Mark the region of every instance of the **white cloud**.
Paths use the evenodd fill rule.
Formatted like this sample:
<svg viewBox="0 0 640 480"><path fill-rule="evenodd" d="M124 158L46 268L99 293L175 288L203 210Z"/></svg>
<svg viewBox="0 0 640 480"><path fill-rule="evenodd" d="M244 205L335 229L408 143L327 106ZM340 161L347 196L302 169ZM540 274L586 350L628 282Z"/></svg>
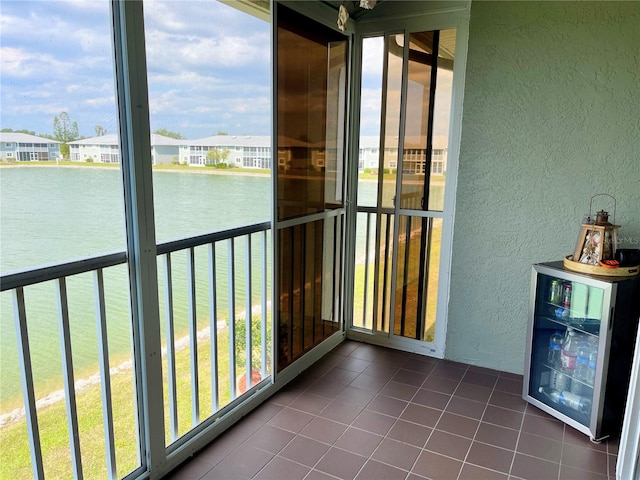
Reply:
<svg viewBox="0 0 640 480"><path fill-rule="evenodd" d="M159 73L150 72L148 75L150 89L155 90L169 85L173 87L192 88L208 89L215 85L222 83L220 79L212 76L204 75L191 71L180 70L176 73L171 73L167 72Z"/></svg>
<svg viewBox="0 0 640 480"><path fill-rule="evenodd" d="M151 121L154 128L185 125L183 135L193 138L222 130L252 134L267 134L270 122L269 71L269 25L219 2L145 0L145 21ZM41 133L50 133L53 117L64 110L78 123L82 135L93 135L93 125L112 125L116 105L113 74L108 2L101 0L33 1L25 0L17 2L3 0L0 14L1 76L2 127L29 128Z"/></svg>
<svg viewBox="0 0 640 480"><path fill-rule="evenodd" d="M108 6L105 6L105 2L101 0L63 0L62 3L66 4L70 7L75 11L91 12L95 13L108 12Z"/></svg>
<svg viewBox="0 0 640 480"><path fill-rule="evenodd" d="M9 39L14 43L19 42L25 45L33 46L33 50L56 50L65 54L74 56L79 52L104 57L109 60L111 47L110 24L110 18L108 2L96 1L91 2L73 1L58 3L39 1L27 1L17 2L20 7L8 10L4 5L15 6L16 2L3 2L3 11L0 17L0 23L3 39ZM85 4L93 6L89 9L83 9L79 7ZM70 6L74 7L69 10L62 10Z"/></svg>
<svg viewBox="0 0 640 480"><path fill-rule="evenodd" d="M115 96L111 95L113 96L101 97L92 98L88 98L83 102L87 105L94 107L111 106L115 106Z"/></svg>
<svg viewBox="0 0 640 480"><path fill-rule="evenodd" d="M2 76L25 78L36 76L41 76L43 71L57 73L65 72L71 65L70 63L61 61L48 54L40 54L28 51L22 48L8 47L0 47L0 65L2 72Z"/></svg>
<svg viewBox="0 0 640 480"><path fill-rule="evenodd" d="M146 40L148 68L154 71L173 71L189 69L216 71L225 68L235 68L246 67L269 58L269 41L268 34L255 33L250 35L238 35L199 37L192 35L178 35L157 30L147 31Z"/></svg>
<svg viewBox="0 0 640 480"><path fill-rule="evenodd" d="M364 40L363 49L362 72L363 76L372 76L380 80L381 82L383 66L384 46L383 37L373 37Z"/></svg>
<svg viewBox="0 0 640 480"><path fill-rule="evenodd" d="M67 105L59 102L51 102L47 103L41 101L34 104L29 107L29 113L45 116L47 121L53 121L53 117L63 111L68 111ZM6 108L3 106L2 112L3 116L19 115L24 113L24 107L17 105L12 105ZM27 126L21 128L27 128Z"/></svg>

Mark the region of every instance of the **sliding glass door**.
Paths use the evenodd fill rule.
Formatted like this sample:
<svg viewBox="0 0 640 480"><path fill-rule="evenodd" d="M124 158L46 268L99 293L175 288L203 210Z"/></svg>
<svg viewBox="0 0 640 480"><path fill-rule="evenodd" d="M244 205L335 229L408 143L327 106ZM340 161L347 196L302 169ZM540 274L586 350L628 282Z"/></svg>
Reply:
<svg viewBox="0 0 640 480"><path fill-rule="evenodd" d="M345 36L278 4L277 9L276 138L277 158L274 186L275 194L276 313L277 371L281 370L342 328L343 253L345 210L344 164L348 42Z"/></svg>
<svg viewBox="0 0 640 480"><path fill-rule="evenodd" d="M355 248L353 326L357 330L389 338L392 344L407 344L405 339L417 340L429 351L435 354L443 350L444 338L438 338L437 319L441 282L447 278L441 275L441 249L448 240L443 235L443 221L452 206L445 204L445 191L448 186L449 131L456 38L456 28L421 31L400 30L363 38L360 44L362 56L358 198Z"/></svg>

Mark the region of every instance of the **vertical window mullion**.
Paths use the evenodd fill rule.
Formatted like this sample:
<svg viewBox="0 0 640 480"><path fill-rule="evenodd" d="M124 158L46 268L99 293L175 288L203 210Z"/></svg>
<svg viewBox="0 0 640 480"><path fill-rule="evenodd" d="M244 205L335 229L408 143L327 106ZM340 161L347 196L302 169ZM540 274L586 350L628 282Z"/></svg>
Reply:
<svg viewBox="0 0 640 480"><path fill-rule="evenodd" d="M135 2L112 0L111 4L120 140L120 149L124 191L124 197L134 354L134 368L136 383L136 401L141 468L150 473L153 469L162 474L166 462L161 343L158 292L156 246L153 201L150 134L143 9L142 2Z"/></svg>

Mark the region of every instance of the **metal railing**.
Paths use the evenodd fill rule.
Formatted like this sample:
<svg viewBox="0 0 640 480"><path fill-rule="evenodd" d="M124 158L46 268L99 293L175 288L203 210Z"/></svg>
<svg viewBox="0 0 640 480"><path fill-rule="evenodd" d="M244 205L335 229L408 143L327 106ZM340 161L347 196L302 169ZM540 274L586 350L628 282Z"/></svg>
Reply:
<svg viewBox="0 0 640 480"><path fill-rule="evenodd" d="M165 333L167 376L166 392L168 397L169 438L173 442L179 437L178 420L178 389L176 369L176 348L174 308L174 285L172 257L179 252L186 252L186 266L188 317L188 339L190 356L192 428L204 420L201 415L198 346L197 284L207 283L209 311L211 410L213 416L221 410L220 391L225 387L220 384L218 358L218 328L219 316L218 301L219 281L216 274L227 268L228 327L229 377L228 392L229 402L253 387L254 353L258 355L260 378L265 379L270 373L270 341L267 330L269 293L267 272L270 222L264 222L158 244L157 253L163 272L161 291L164 301ZM58 324L71 465L74 478L83 478L83 455L80 448L78 418L67 287L67 278L79 274L92 274L94 283L94 296L98 337L98 354L107 476L111 479L117 478L116 453L110 369L105 289L103 270L127 263L126 252L117 252L0 275L0 292L10 292L12 299L26 428L31 457L31 465L34 478L44 478L43 448L40 435L28 329L28 318L25 305L25 287L51 281L55 283L57 310ZM241 320L244 315L245 337L245 385L239 393L236 380L236 345L240 340L237 335L236 324ZM199 247L208 249L207 280L197 282L197 271L202 273L204 268L196 269L195 250ZM256 348L252 337L254 310L252 299L259 296L258 320L260 331L260 343ZM216 260L216 249L226 242L226 265ZM242 297L244 293L244 313L236 309L236 297ZM239 260L236 245L244 239L244 257ZM254 255L252 237L259 237L259 255ZM244 265L244 277L235 269L238 262ZM259 283L259 295L254 295L252 284ZM244 292L237 292L238 283L244 283Z"/></svg>
<svg viewBox="0 0 640 480"><path fill-rule="evenodd" d="M393 224L394 216L392 208L380 212L374 207L357 207L356 268L362 268L363 272L356 275L356 288L361 290L360 294L356 293L354 304L353 323L355 327L371 331L388 332L390 319L390 291L393 241Z"/></svg>

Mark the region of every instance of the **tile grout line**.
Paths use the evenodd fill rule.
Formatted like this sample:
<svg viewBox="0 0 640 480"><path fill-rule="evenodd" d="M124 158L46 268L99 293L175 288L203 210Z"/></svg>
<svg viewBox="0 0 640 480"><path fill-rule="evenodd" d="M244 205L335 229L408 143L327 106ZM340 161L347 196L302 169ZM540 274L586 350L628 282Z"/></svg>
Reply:
<svg viewBox="0 0 640 480"><path fill-rule="evenodd" d="M310 469L310 474L320 462L326 455L331 448L335 448L352 454L362 456L363 458L367 458L367 460L371 460L380 461L373 458L373 454L377 450L379 446L367 457L360 455L340 447L336 447L335 444L344 434L344 432L336 441L331 444L326 443L318 440L314 438L308 437L302 434L302 430L299 432L292 432L281 428L284 431L287 431L295 435L293 438L275 454L269 451L257 447L256 448L272 455L272 459L267 462L255 475L259 474L273 458L278 457L292 462ZM305 438L322 443L329 446L329 448L325 454L315 463L313 467L309 467L308 465L305 465L288 458L280 456L279 453L283 451L286 447L294 441L298 437ZM321 418L326 420L333 421L333 420L322 417L319 415L323 412L328 408L329 408L329 404L323 408L319 413L313 413L303 410L298 409L291 406L292 403L297 399L304 393L308 393L310 395L319 396L314 394L307 391L311 386L311 385L304 390L299 391L298 395L292 399L290 403L286 405L278 404L276 405L282 406L283 410L287 408L302 413L307 414L314 417L303 429L316 418ZM433 433L437 424L445 413L446 406L445 406L433 427L431 432L425 441L422 447L415 447L421 450L425 450L426 444ZM399 416L395 416L389 415L379 412L371 411L376 413L392 418L396 419L393 425L389 429L386 434L382 436L383 440L389 438L388 434L391 430L395 424L397 424L400 419L401 412ZM407 407L410 402L417 394L422 387L428 379L433 373L433 371L437 366L441 362L438 360L435 366L431 370L428 375L418 388L416 392L407 403ZM346 424L341 422L335 422L343 425L347 425L347 428L353 428L364 432L373 434L378 435L373 432L370 432L359 427L353 426L354 419L350 424ZM392 376L378 391L375 396L379 395L383 388L393 380ZM244 443L249 437L242 442L234 449L227 454L224 458L229 455ZM404 471L405 470L396 466L388 464L384 462L379 462L381 463ZM462 378L464 378L464 373L456 386L456 389L454 389L454 393L462 382ZM362 412L367 409L366 407L373 399L367 403L364 408L359 411ZM259 428L262 428L266 425L270 424L268 423L272 419L270 419ZM457 460L459 460L453 457L449 457L448 455L443 455L443 456ZM421 425L420 424L413 422L407 422L412 424ZM419 454L412 466L413 467L417 461ZM336 399L334 398L330 399L330 403ZM359 474L363 467L364 469L364 464L358 472ZM468 370L468 366L465 370L465 375ZM269 425L275 428L280 428L273 425ZM411 474L411 470L409 470L407 475ZM401 370L402 368L401 366L396 370ZM321 377L316 381L318 381L323 377ZM405 385L413 386L409 384L405 384ZM449 396L453 397L453 393ZM406 410L406 406L402 411ZM327 474L335 478L333 475ZM346 388L350 385L346 385L345 388ZM424 406L424 407L431 408L431 407ZM450 397L448 404L451 400ZM423 406L419 404L415 405ZM275 418L277 415L271 418ZM410 444L406 445L414 446ZM215 466L211 467L215 469ZM371 365L372 361L369 362ZM394 397L388 397L391 398L396 398ZM397 383L402 383L401 381ZM326 472L322 471L324 473L328 473ZM403 399L397 399L402 400Z"/></svg>
<svg viewBox="0 0 640 480"><path fill-rule="evenodd" d="M561 480L562 467L563 463L563 459L565 451L565 443L566 429L566 425L563 425L562 444L560 457L559 466L558 476L558 480Z"/></svg>
<svg viewBox="0 0 640 480"><path fill-rule="evenodd" d="M328 371L319 377L310 385L300 392L288 405L282 407L284 408L290 408L293 410L301 412L306 414L313 415L314 418L309 421L299 432L289 432L294 434L293 438L284 446L278 452L274 454L271 460L257 472L252 478L255 478L274 458L278 457L292 462L310 469L308 473L303 478L307 478L314 470L317 465L327 453L331 447L320 457L312 467L300 463L282 456L278 455L297 438L301 437L306 438L310 438L301 435L302 430L317 418L325 418L319 415L326 410L331 402L335 400L335 398L331 399L330 400L325 407L316 414L312 414L309 412L289 407L292 403L304 393L308 393L310 395L316 395L308 391L309 388L318 382L324 379ZM332 369L336 367L336 365L332 365ZM327 474L332 477L334 475ZM344 357L348 359L348 356ZM315 396L321 396L320 394ZM311 440L318 441L313 439Z"/></svg>
<svg viewBox="0 0 640 480"><path fill-rule="evenodd" d="M526 418L526 412L528 408L528 404L527 404L524 409L520 425L520 428L518 429L518 433L516 441L514 448L514 453L513 455L511 464L509 468L509 477L513 476L512 475L513 467L515 462L516 454L517 454L524 423L524 422Z"/></svg>
<svg viewBox="0 0 640 480"><path fill-rule="evenodd" d="M367 405L373 400L371 400L361 409L359 414L347 425L347 429L334 441L323 455L319 458L311 469L308 473L304 478L306 479L312 471L314 471L316 466L325 458L328 453L331 449L332 448L337 448L337 449L345 451L351 454L358 455L353 452L350 452L339 447L334 447L335 443L341 438L348 429L349 428L353 426L353 423L366 408L366 405ZM357 378L372 364L375 359L374 357L374 360L368 361L369 365L361 372L354 379L354 380L344 387L346 388ZM366 463L370 458L369 456L363 465L354 476L353 478L355 478L360 472ZM318 470L323 473L327 474L330 476L334 477L333 475L329 474L328 473L321 470ZM321 413L325 411L329 406L330 402L321 412ZM352 350L349 355L344 358L349 358L351 353L354 351ZM385 386L388 382L389 384L390 379L384 384ZM336 400L335 396L332 401ZM336 423L341 423L342 425L342 422L338 422ZM358 357L354 357L352 358L356 358ZM352 428L356 428L358 427L354 427ZM371 433L373 432L369 432L367 433ZM316 441L318 440L313 439ZM358 387L353 387L356 388Z"/></svg>
<svg viewBox="0 0 640 480"><path fill-rule="evenodd" d="M318 459L304 478L306 479L315 469L316 466L324 459L333 446L344 434L344 431L329 447L325 453ZM357 347L355 348L348 353L350 354L344 357L346 358L350 358L351 354ZM330 401L325 408L321 411L321 413L325 411L329 406L331 403ZM350 427L353 422L358 417L356 416L351 422L348 426L347 429ZM334 476L325 472L321 470L317 470L332 477ZM351 383L351 382L344 387L346 389ZM358 376L363 373L359 373L354 379L359 377ZM336 400L335 396L332 400L332 401ZM370 360L369 365L370 366L372 362ZM319 441L315 439L314 439L312 440ZM369 367L367 365L367 367L365 369ZM338 478L339 477L335 477L336 478ZM352 357L355 358L357 357ZM334 367L335 369L335 364Z"/></svg>
<svg viewBox="0 0 640 480"><path fill-rule="evenodd" d="M437 366L441 363L440 359L436 359L435 365L431 369L429 373L418 387L416 391L407 402L407 404L396 418L395 422L391 426L385 435L384 434L383 441L388 438L388 435L395 425L397 425L400 420L401 415L405 412L409 405L419 392L422 387L428 379L432 376L433 372ZM437 423L437 420L431 431L423 443L422 447L416 447L421 449L416 458L413 462L406 475L405 474L405 479L410 476L422 452L433 432ZM379 444L371 455L373 455L379 446ZM387 384L393 380L391 378ZM428 428L430 428L423 425L420 425ZM409 423L414 423L413 421ZM420 373L422 372L417 372ZM397 382L400 383L402 382ZM389 397L392 398L394 397ZM415 404L418 405L420 404ZM443 412L444 414L444 409ZM421 424L416 424L419 425ZM390 439L393 440L395 439Z"/></svg>
<svg viewBox="0 0 640 480"><path fill-rule="evenodd" d="M482 419L488 408L491 397L495 391L496 386L500 377L499 374L496 378L490 394L485 404L485 408L484 408L479 420L470 445L464 458L462 462L462 467L458 475L458 480L459 480L461 474L465 464L467 463L467 459L476 437L481 424L482 424ZM512 468L510 466L509 470ZM514 455L515 457L515 450ZM461 381L462 384L462 378ZM513 463L513 457L512 460Z"/></svg>
<svg viewBox="0 0 640 480"><path fill-rule="evenodd" d="M469 366L467 365L454 390L449 396L449 398L440 415L437 420L436 420L432 429L424 443L421 449L422 451L418 456L414 462L411 468L410 472L412 471L416 464L422 452L426 451L431 452L425 448L436 429L436 427L444 414L456 391L459 387L462 381L468 370ZM432 370L429 375L421 385L423 385L433 373L436 367L441 364L442 360L438 360L437 364ZM454 458L450 457L446 456L448 458Z"/></svg>
<svg viewBox="0 0 640 480"><path fill-rule="evenodd" d="M394 421L385 434L380 442L369 455L369 456L365 462L359 470L354 477L354 479L358 476L363 469L369 460L374 460L373 456L387 436L389 432L397 423L399 419L399 416L397 416ZM384 388L386 386L390 383L395 376L409 360L407 357L407 360L399 367L394 375L389 379L385 383L376 393L374 397L362 408L361 413L365 410L368 405L377 397ZM405 480L410 473L410 470L405 476ZM399 414L401 415L407 407L406 405L403 411ZM411 402L407 402L408 405ZM379 411L374 413L380 413ZM372 431L367 433L373 433ZM413 395L417 394L417 392Z"/></svg>
<svg viewBox="0 0 640 480"><path fill-rule="evenodd" d="M313 471L321 472L331 478L340 479L334 475L315 468L327 455L330 450L336 449L365 459L364 463L353 476L354 478L361 474L366 464L373 460L406 473L405 480L413 474L420 478L422 476L412 472L420 457L425 452L436 453L426 449L426 445L433 436L438 424L443 418L447 408L451 403L456 392L460 390L462 384L481 386L483 385L463 381L466 375L471 371L471 365L459 364L465 368L459 368L463 373L434 423L433 427L429 427L423 423L406 420L400 418L423 388L430 378L441 377L440 375L433 375L436 368L441 365L446 365L442 359L427 357L431 363L429 371L424 380L418 385L396 381L396 383L417 389L408 399L383 394L382 391L393 382L396 375L402 370L417 373L424 375L424 371L404 368L411 360L411 356L404 356L405 362L395 369L395 373L390 378L384 377L378 377L385 382L378 387L372 383L370 388L377 388L377 390L353 386L352 383L363 374L365 370L374 364L376 358L381 358L379 354L370 360L350 356L357 348L345 355L340 354L344 359L351 358L366 362L368 367L358 372L352 371L358 375L346 385L341 384L342 388L341 392L350 387L366 390L372 393L372 398L363 406L352 404L358 413L350 422L346 423L321 416L323 412L330 410L331 404L337 400L337 396L327 397L308 391L311 387L321 382L325 382L330 380L329 372L334 368L339 368L337 363L331 365L330 369L301 390L297 388L292 388L294 395L290 395L291 401L286 404L272 402L277 406L282 407L281 411L277 413L267 420L260 420L261 424L257 430L251 434L226 454L206 472L197 478L203 478L219 465L224 459L244 446L249 439L267 425L293 434L292 438L275 453L270 452L259 447L254 447L272 456L251 478L255 478L276 458L280 458L309 469L302 479L308 479ZM415 447L420 451L408 471L395 465L374 458L375 453L380 450L382 443L386 440L392 440L406 446ZM327 451L311 466L300 463L295 460L281 456L280 453L298 438L310 439L328 446ZM336 445L350 428L381 437L381 441L374 447L371 453L367 456L356 453ZM498 390L497 386L501 378L505 378L498 373L483 409L479 419L454 412L447 412L454 415L479 421L463 460L444 454L439 454L446 458L452 459L462 463L456 479L461 479L463 467L467 464L477 466L467 461L474 442L485 444L503 450L511 450L500 446L494 445L476 440L483 418L487 411L492 397L497 392L512 393L506 390ZM334 422L347 428L331 443L329 443L301 434L306 427L317 419ZM395 426L399 424L401 419L408 423L431 429L421 447L410 443L390 437L390 433ZM312 419L298 432L293 432L269 423L286 409L309 415ZM393 420L386 432L382 435L354 425L354 421L366 411L380 415ZM378 397L383 397L407 403L396 416L373 410L368 410L368 406ZM305 395L310 395L314 397L320 397L329 401L317 412L311 412L297 408L291 406L295 401ZM523 429L527 416L528 410L532 408L530 404L526 404L522 416L515 443L512 452L512 458L507 475L508 478L517 478L512 472L515 464L515 459L520 443L523 439ZM570 446L587 449L581 445L566 442L567 436L567 425L563 425L561 440L562 443L557 480L562 480L562 467L567 454L566 449ZM606 464L607 471L604 477L614 480L610 473L611 463L615 461L616 455L609 453L612 447L607 443L604 453L607 459ZM445 429L437 429L440 431L463 438L469 438L464 435L460 435ZM555 463L538 456L520 453L527 457L544 460ZM512 430L517 429L487 422L488 424ZM500 474L504 473L478 464L478 466ZM414 403L414 405L437 410L435 407ZM511 408L493 405L495 407L517 412ZM547 436L528 433L537 437L547 438ZM425 388L431 392L445 393ZM598 473L586 469L585 472ZM456 397L471 400L465 397Z"/></svg>

